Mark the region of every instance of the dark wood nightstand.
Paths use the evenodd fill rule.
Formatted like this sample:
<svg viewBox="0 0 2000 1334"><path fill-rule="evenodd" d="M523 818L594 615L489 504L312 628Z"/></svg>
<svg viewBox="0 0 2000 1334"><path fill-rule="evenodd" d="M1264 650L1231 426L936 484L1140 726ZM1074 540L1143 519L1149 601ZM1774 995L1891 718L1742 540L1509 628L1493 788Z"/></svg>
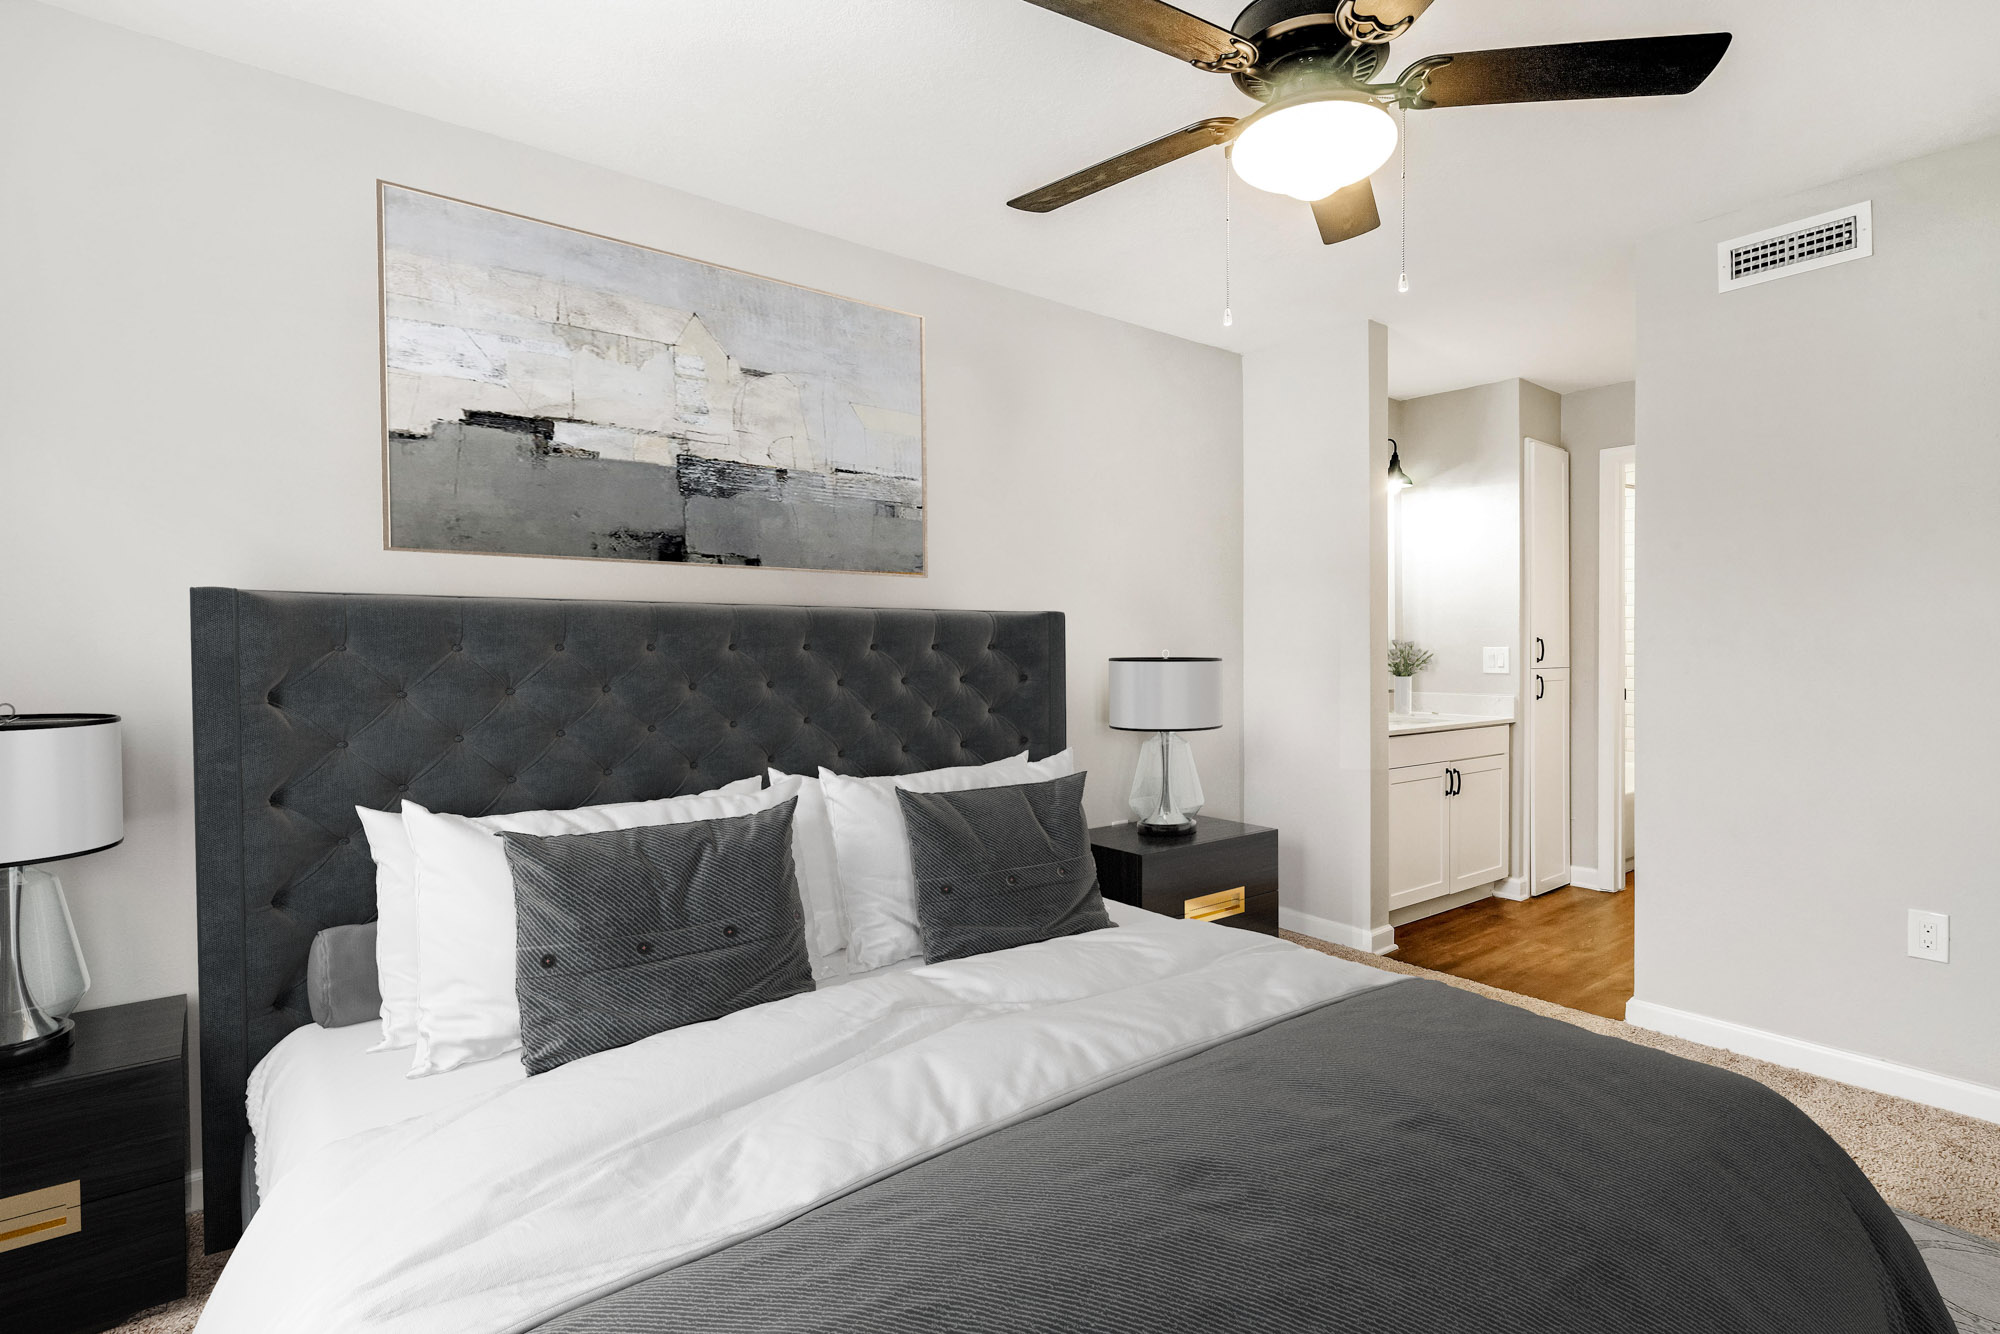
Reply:
<svg viewBox="0 0 2000 1334"><path fill-rule="evenodd" d="M1198 818L1194 834L1176 838L1143 836L1134 823L1092 828L1090 834L1101 890L1105 897L1171 916L1191 917L1274 935L1278 934L1279 882L1277 831L1272 829L1206 816Z"/></svg>
<svg viewBox="0 0 2000 1334"><path fill-rule="evenodd" d="M16 1066L0 1066L0 1309L7 1329L40 1334L94 1334L147 1307L176 1299L186 1293L185 1179L188 1154L187 998L177 996L77 1013L73 1043L66 1053Z"/></svg>

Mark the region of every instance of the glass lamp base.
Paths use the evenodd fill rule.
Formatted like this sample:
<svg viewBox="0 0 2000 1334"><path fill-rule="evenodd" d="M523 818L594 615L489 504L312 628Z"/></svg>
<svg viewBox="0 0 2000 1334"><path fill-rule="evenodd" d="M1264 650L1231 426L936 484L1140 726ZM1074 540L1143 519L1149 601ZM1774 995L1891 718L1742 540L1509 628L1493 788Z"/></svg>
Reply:
<svg viewBox="0 0 2000 1334"><path fill-rule="evenodd" d="M74 1020L64 1018L54 1032L0 1047L0 1067L24 1063L57 1055L71 1047Z"/></svg>
<svg viewBox="0 0 2000 1334"><path fill-rule="evenodd" d="M1169 838L1191 835L1195 829L1195 818L1205 801L1186 738L1174 732L1149 734L1142 746L1129 801L1141 835Z"/></svg>

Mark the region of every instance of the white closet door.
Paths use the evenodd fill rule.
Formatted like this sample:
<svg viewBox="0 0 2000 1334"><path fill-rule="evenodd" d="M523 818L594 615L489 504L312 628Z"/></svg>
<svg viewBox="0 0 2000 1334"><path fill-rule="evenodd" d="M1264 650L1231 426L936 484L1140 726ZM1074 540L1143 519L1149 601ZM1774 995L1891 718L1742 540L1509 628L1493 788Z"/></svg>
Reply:
<svg viewBox="0 0 2000 1334"><path fill-rule="evenodd" d="M1528 441L1529 532L1528 539L1530 641L1526 648L1529 669L1567 669L1570 664L1569 458L1567 451L1541 441Z"/></svg>
<svg viewBox="0 0 2000 1334"><path fill-rule="evenodd" d="M1389 770L1389 907L1394 909L1440 896L1450 890L1448 822L1447 817L1447 766L1439 763L1408 766Z"/></svg>
<svg viewBox="0 0 2000 1334"><path fill-rule="evenodd" d="M1510 763L1506 755L1496 755L1453 763L1452 795L1449 800L1450 836L1450 890L1454 893L1491 884L1508 876Z"/></svg>
<svg viewBox="0 0 2000 1334"><path fill-rule="evenodd" d="M1567 669L1531 672L1529 710L1530 733L1529 782L1530 893L1539 894L1570 884L1570 683Z"/></svg>

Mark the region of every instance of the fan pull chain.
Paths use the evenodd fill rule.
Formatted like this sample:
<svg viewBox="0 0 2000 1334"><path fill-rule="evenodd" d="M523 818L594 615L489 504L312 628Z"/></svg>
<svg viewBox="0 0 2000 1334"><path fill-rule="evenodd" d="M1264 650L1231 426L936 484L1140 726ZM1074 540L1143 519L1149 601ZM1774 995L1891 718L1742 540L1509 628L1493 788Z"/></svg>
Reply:
<svg viewBox="0 0 2000 1334"><path fill-rule="evenodd" d="M1400 269L1398 287L1399 293L1406 293L1410 290L1407 259L1408 178L1407 165L1408 150L1407 107L1398 103L1401 189L1399 201L1399 225Z"/></svg>
<svg viewBox="0 0 2000 1334"><path fill-rule="evenodd" d="M1224 302L1222 314L1222 324L1225 328L1233 326L1232 293L1231 289L1233 248L1233 168L1230 161L1229 148L1225 146L1223 157L1225 182L1225 243Z"/></svg>

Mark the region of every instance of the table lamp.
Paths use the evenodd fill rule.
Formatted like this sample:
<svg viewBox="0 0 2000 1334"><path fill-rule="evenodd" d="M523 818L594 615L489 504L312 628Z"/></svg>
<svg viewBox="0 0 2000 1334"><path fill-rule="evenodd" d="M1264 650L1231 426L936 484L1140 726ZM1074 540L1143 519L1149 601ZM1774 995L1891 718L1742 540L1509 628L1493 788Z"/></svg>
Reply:
<svg viewBox="0 0 2000 1334"><path fill-rule="evenodd" d="M1125 657L1110 659L1109 724L1113 729L1152 732L1142 745L1130 798L1141 834L1168 837L1191 835L1204 798L1184 732L1219 728L1222 724L1221 659L1163 656L1147 658Z"/></svg>
<svg viewBox="0 0 2000 1334"><path fill-rule="evenodd" d="M46 959L52 948L74 951L74 937L53 876L31 876L26 867L104 850L123 840L120 718L110 714L16 714L10 705L0 704L0 866L6 873L5 913L0 916L0 1065L60 1051L68 1046L73 1025L64 1006L61 1015L49 1013L49 969L35 966L37 954ZM56 913L24 911L33 890L53 891ZM70 935L66 946L48 938L56 923ZM34 938L24 938L24 921L33 926ZM72 1006L81 988L64 999ZM73 965L81 973L80 954Z"/></svg>

